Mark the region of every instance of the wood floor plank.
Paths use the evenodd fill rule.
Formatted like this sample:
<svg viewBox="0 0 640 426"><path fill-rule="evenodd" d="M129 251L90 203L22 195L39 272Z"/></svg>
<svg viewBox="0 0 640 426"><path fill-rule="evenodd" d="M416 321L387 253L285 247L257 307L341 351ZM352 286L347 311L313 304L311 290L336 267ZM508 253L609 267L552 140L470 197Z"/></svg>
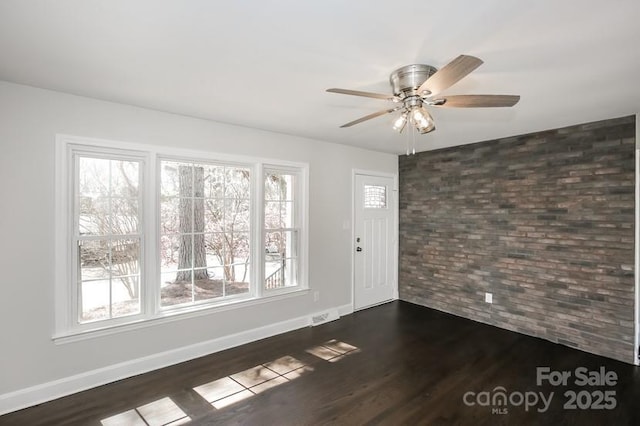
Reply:
<svg viewBox="0 0 640 426"><path fill-rule="evenodd" d="M205 425L361 425L536 425L635 425L640 424L640 368L544 341L399 301L355 313L337 321L280 335L79 393L0 417L0 425L96 425L116 423L127 425L174 421L178 424ZM536 385L536 368L545 366L554 371L572 371L583 366L590 372L603 368L618 375L616 386L577 386L572 379L567 386ZM504 406L466 405L464 399L466 392L491 392L500 387L507 392L554 394L547 411L539 412L540 405L529 407L510 403ZM565 409L566 392L587 392L589 399L597 390L615 392L616 409ZM505 414L491 413L495 407L508 409Z"/></svg>

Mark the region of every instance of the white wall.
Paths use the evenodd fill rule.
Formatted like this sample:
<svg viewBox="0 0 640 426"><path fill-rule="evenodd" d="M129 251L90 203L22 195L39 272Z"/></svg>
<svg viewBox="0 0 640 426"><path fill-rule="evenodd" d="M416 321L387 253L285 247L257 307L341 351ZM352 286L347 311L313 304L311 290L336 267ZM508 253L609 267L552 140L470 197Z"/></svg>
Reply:
<svg viewBox="0 0 640 426"><path fill-rule="evenodd" d="M397 156L291 136L234 126L0 82L0 287L0 397L21 394L53 381L137 359L304 316L330 308L351 304L351 231L342 226L351 219L351 172L353 168L397 173ZM308 162L310 166L310 287L320 291L320 302L313 302L312 293L241 309L226 311L72 343L56 344L51 339L54 329L54 141L57 133L99 138ZM28 401L29 395L22 395L21 402Z"/></svg>

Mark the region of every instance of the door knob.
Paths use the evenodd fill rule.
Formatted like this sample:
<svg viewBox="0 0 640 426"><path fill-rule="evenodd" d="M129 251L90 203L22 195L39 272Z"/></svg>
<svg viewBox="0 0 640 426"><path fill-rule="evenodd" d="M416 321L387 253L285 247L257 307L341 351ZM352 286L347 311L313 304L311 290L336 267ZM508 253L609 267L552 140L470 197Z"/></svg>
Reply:
<svg viewBox="0 0 640 426"><path fill-rule="evenodd" d="M361 247L357 247L356 250L358 252L362 252L362 248Z"/></svg>

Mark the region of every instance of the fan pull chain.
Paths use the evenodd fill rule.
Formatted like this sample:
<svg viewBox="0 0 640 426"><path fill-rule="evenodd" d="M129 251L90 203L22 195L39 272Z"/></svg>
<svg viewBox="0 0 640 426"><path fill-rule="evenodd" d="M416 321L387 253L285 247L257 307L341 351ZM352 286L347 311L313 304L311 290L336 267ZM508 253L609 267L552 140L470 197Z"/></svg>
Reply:
<svg viewBox="0 0 640 426"><path fill-rule="evenodd" d="M412 151L412 155L415 155L416 135L417 130L415 129L417 128L413 127L413 133L412 131L413 136Z"/></svg>
<svg viewBox="0 0 640 426"><path fill-rule="evenodd" d="M406 137L405 135L406 154L408 157L409 153L409 131L406 131L405 133Z"/></svg>

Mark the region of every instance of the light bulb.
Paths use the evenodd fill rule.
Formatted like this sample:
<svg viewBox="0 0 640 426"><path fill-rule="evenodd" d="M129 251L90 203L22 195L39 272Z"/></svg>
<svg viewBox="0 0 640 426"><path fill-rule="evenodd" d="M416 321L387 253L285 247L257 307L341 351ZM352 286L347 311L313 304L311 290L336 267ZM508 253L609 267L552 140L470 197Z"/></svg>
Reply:
<svg viewBox="0 0 640 426"><path fill-rule="evenodd" d="M416 108L413 113L414 120L414 124L420 134L424 134L435 130L435 124L433 119L427 110L423 107L419 108ZM416 117L420 117L420 119L416 119Z"/></svg>
<svg viewBox="0 0 640 426"><path fill-rule="evenodd" d="M421 110L422 109L415 107L412 111L412 118L415 124L416 123L423 121L425 118Z"/></svg>
<svg viewBox="0 0 640 426"><path fill-rule="evenodd" d="M405 112L399 116L394 122L393 127L393 129L399 132L402 132L406 124L407 120L407 113Z"/></svg>

